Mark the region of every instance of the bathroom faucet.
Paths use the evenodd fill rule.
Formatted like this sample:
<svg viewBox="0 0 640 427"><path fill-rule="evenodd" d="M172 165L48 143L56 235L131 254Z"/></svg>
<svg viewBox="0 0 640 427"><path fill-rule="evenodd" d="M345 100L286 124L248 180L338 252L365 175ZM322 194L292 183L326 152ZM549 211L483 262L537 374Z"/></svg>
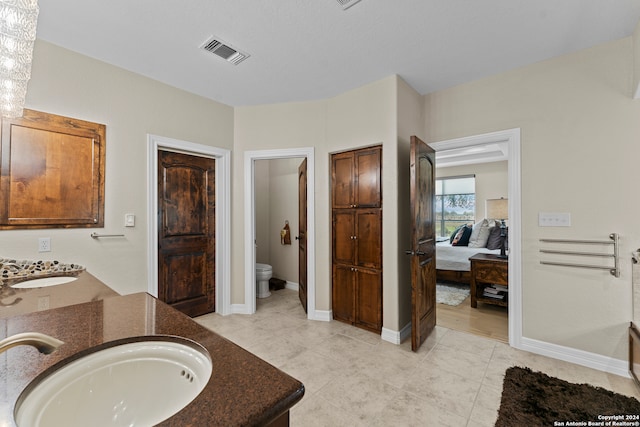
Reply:
<svg viewBox="0 0 640 427"><path fill-rule="evenodd" d="M30 345L38 349L42 354L49 354L56 350L60 345L64 344L64 342L44 334L35 332L27 332L13 335L0 341L0 354L10 348L20 345Z"/></svg>

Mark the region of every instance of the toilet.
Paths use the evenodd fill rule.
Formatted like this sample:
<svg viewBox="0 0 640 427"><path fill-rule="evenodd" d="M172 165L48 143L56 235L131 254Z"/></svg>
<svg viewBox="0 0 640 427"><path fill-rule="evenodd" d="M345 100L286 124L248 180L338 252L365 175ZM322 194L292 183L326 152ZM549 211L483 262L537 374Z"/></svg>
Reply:
<svg viewBox="0 0 640 427"><path fill-rule="evenodd" d="M272 266L267 264L256 263L256 294L257 298L268 298L271 294L269 290L269 280L272 276Z"/></svg>

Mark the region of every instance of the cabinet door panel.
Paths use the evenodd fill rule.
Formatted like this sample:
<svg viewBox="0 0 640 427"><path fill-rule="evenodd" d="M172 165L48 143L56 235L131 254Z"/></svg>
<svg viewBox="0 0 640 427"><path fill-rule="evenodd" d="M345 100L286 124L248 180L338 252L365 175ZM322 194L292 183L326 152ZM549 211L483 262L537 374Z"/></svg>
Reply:
<svg viewBox="0 0 640 427"><path fill-rule="evenodd" d="M381 150L377 148L375 149L359 151L355 153L356 173L356 188L355 203L357 207L381 207Z"/></svg>
<svg viewBox="0 0 640 427"><path fill-rule="evenodd" d="M380 332L382 324L382 274L379 272L368 271L360 269L356 269L355 273L356 277L356 291L355 324L376 332Z"/></svg>
<svg viewBox="0 0 640 427"><path fill-rule="evenodd" d="M351 152L332 155L332 208L350 208L355 206L354 198L355 191L354 178L355 174L353 156Z"/></svg>
<svg viewBox="0 0 640 427"><path fill-rule="evenodd" d="M354 211L350 210L334 210L333 215L333 261L338 263L353 264L355 257L354 255L355 237Z"/></svg>
<svg viewBox="0 0 640 427"><path fill-rule="evenodd" d="M332 300L332 310L334 319L343 321L353 323L354 317L354 272L352 267L335 265L333 267Z"/></svg>
<svg viewBox="0 0 640 427"><path fill-rule="evenodd" d="M356 219L356 259L355 264L359 266L374 268L382 268L382 252L381 246L382 238L382 223L381 212L378 208L374 210L358 210L355 215Z"/></svg>

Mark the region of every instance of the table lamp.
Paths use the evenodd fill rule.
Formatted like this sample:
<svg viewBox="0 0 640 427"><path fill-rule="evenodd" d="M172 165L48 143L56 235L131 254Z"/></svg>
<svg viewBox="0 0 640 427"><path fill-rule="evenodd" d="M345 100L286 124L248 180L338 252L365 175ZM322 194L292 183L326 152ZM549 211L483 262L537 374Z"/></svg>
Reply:
<svg viewBox="0 0 640 427"><path fill-rule="evenodd" d="M485 205L486 215L488 219L492 219L499 220L501 224L500 226L501 232L500 236L501 238L501 246L499 258L509 258L506 254L505 240L507 235L505 222L508 218L508 199L501 198L499 199L486 199Z"/></svg>

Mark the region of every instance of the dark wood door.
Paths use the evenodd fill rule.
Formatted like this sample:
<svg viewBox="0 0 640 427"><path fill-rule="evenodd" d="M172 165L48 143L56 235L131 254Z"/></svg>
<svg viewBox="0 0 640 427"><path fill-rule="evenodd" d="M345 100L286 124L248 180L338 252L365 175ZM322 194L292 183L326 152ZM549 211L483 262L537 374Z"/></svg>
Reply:
<svg viewBox="0 0 640 427"><path fill-rule="evenodd" d="M298 193L299 223L299 234L298 238L299 248L299 299L306 313L307 311L307 241L306 237L307 233L307 159L305 158L299 167L298 172Z"/></svg>
<svg viewBox="0 0 640 427"><path fill-rule="evenodd" d="M215 311L215 160L166 151L158 151L158 298L190 316L196 316Z"/></svg>
<svg viewBox="0 0 640 427"><path fill-rule="evenodd" d="M411 256L412 303L412 350L417 351L436 325L436 303L435 299L436 277L434 206L435 152L426 144L416 137L411 136L410 168L411 178L410 189L412 221L411 226L411 240L412 248L409 252Z"/></svg>

